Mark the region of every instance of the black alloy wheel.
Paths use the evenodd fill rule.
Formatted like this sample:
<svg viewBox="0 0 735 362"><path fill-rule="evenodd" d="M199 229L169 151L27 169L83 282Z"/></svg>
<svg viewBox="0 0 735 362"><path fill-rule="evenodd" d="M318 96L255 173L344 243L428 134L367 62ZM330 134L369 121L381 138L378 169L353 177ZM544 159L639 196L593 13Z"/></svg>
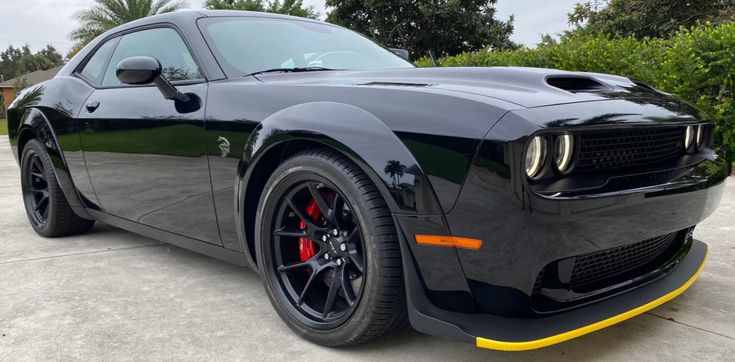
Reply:
<svg viewBox="0 0 735 362"><path fill-rule="evenodd" d="M403 325L406 319L406 311L401 258L396 228L391 214L377 189L364 172L347 158L328 150L316 149L297 154L280 165L266 183L258 208L256 223L257 256L269 298L279 315L292 329L305 338L322 345L335 346L361 343L390 332Z"/></svg>
<svg viewBox="0 0 735 362"><path fill-rule="evenodd" d="M24 171L24 177L28 184L23 190L24 200L30 216L30 220L34 226L40 228L46 225L48 221L49 211L50 207L49 202L50 197L48 183L46 174L46 170L40 157L36 152L31 151L27 158L28 166Z"/></svg>
<svg viewBox="0 0 735 362"><path fill-rule="evenodd" d="M272 254L275 258L278 282L287 294L289 303L301 314L303 322L316 328L327 329L337 326L349 316L356 306L362 291L362 278L365 272L365 259L360 228L343 196L328 181L317 175L309 175L295 182L280 204L275 221L276 226L273 231ZM305 255L299 251L305 248L305 243L311 243L316 247L314 251ZM314 209L313 205L318 206L318 212L308 212Z"/></svg>

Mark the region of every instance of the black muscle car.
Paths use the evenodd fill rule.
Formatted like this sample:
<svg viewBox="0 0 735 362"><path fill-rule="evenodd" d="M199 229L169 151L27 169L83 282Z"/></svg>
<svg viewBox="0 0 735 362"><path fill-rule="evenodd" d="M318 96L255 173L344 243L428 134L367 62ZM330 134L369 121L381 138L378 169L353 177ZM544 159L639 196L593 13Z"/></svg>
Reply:
<svg viewBox="0 0 735 362"><path fill-rule="evenodd" d="M161 15L135 21L106 32L69 61L55 78L21 92L9 110L9 138L21 168L23 198L31 225L40 235L51 237L87 232L97 220L259 271L274 308L291 329L313 342L331 346L357 344L393 331L407 320L419 331L499 350L521 350L543 347L595 331L647 311L682 293L700 273L708 250L705 244L692 238L694 227L713 212L721 196L728 165L712 149L713 127L692 107L637 81L618 76L529 68L417 68L398 54L344 28L312 20L249 12L191 11Z"/></svg>

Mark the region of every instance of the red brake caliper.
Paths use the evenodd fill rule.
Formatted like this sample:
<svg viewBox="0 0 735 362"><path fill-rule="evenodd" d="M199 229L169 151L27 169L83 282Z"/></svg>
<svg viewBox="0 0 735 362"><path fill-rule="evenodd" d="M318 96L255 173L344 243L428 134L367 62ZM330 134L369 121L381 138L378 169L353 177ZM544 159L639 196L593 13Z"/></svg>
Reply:
<svg viewBox="0 0 735 362"><path fill-rule="evenodd" d="M299 237L299 254L301 261L305 261L313 257L316 253L316 248L314 242L307 237ZM314 220L318 220L322 213L317 204L315 200L312 198L307 205L306 210L308 215ZM302 230L306 229L306 223L302 220L300 223L300 227Z"/></svg>

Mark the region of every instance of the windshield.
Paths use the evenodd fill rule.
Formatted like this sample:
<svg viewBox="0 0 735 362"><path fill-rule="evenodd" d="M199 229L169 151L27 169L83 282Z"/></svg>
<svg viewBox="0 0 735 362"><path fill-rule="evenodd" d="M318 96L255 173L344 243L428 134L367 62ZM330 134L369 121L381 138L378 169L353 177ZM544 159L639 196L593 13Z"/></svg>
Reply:
<svg viewBox="0 0 735 362"><path fill-rule="evenodd" d="M412 68L412 64L370 40L349 30L324 23L294 20L252 17L228 17L223 18L205 18L199 22L207 41L219 59L221 65L236 73L244 75L276 68L316 68L366 70L402 68Z"/></svg>

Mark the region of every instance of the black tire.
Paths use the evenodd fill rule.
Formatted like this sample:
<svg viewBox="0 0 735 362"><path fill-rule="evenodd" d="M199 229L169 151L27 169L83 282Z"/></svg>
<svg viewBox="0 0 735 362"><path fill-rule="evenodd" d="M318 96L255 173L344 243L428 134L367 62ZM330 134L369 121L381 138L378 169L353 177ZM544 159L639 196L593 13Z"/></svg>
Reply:
<svg viewBox="0 0 735 362"><path fill-rule="evenodd" d="M281 164L266 183L258 208L256 233L258 261L269 299L279 315L291 329L304 338L323 346L344 346L362 343L391 332L402 326L407 319L405 294L401 258L395 224L382 196L366 174L349 159L330 150L314 149L295 155ZM304 287L296 301L298 271L280 271L300 263L285 265L283 254L291 247L289 243L297 239L301 248L301 240L294 236L282 238L274 233L288 234L286 225L294 222L287 219L296 215L297 221L302 220L293 207L300 192L307 192L316 203L315 193L322 196L322 201L329 201L328 213L342 231L332 234L336 229L328 230L327 235L339 235L320 242L319 233L312 235L312 229L300 221L302 232L307 233L319 249L312 258L302 262L307 263ZM309 287L308 280L320 270L320 265L342 258L341 269L324 269L314 283L323 283L327 293L321 318L313 315L318 308L310 304L309 297L318 303L318 295L312 297L303 291ZM329 304L329 291L337 284L341 285ZM348 246L340 252L334 248L343 238ZM312 221L320 225L330 224L323 215ZM307 191L298 191L304 181L307 185ZM326 262L324 254L335 253ZM330 303L333 309L327 313ZM330 192L335 194L329 200Z"/></svg>
<svg viewBox="0 0 735 362"><path fill-rule="evenodd" d="M33 138L24 146L21 157L21 185L25 209L32 227L40 235L46 237L56 237L73 235L86 232L93 226L94 221L81 218L74 213L67 201L57 181L50 158L42 143Z"/></svg>

